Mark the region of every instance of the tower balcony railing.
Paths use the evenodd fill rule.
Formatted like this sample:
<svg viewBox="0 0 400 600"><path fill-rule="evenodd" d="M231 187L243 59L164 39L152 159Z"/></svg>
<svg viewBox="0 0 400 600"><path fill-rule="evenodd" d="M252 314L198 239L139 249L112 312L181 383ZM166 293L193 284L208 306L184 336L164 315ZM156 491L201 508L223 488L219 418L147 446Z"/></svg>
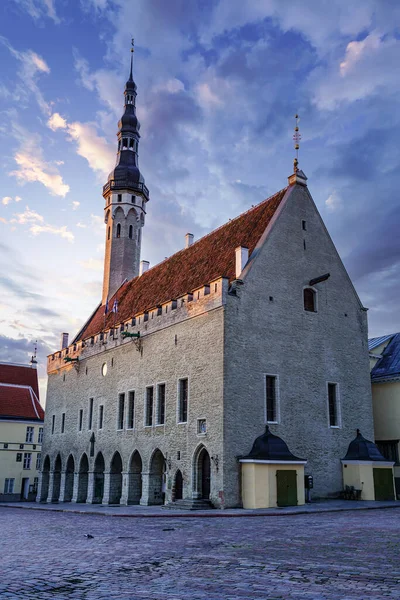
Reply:
<svg viewBox="0 0 400 600"><path fill-rule="evenodd" d="M149 191L147 187L144 183L139 182L135 182L128 178L123 179L117 179L109 181L103 186L103 196L112 191L119 189L124 189L128 188L136 191L141 193L146 199L149 199Z"/></svg>

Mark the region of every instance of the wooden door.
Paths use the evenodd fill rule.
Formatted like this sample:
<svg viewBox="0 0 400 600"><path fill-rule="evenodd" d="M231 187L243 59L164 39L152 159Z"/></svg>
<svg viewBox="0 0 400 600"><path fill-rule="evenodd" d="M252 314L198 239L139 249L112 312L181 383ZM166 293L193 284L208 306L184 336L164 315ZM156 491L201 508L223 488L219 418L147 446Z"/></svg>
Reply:
<svg viewBox="0 0 400 600"><path fill-rule="evenodd" d="M297 475L296 470L277 470L276 474L277 484L277 506L296 506L298 502L297 493Z"/></svg>
<svg viewBox="0 0 400 600"><path fill-rule="evenodd" d="M204 499L209 499L210 495L210 479L211 475L210 462L210 458L208 452L204 451L202 459L202 472L201 483L202 487L201 496Z"/></svg>
<svg viewBox="0 0 400 600"><path fill-rule="evenodd" d="M395 500L394 494L393 477L392 468L373 468L373 474L374 484L375 500Z"/></svg>

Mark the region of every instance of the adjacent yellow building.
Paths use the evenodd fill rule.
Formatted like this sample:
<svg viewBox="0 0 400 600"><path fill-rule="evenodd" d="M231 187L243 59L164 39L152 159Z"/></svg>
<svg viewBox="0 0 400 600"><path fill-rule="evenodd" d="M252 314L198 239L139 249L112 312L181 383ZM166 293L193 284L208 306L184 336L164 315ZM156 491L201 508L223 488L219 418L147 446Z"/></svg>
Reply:
<svg viewBox="0 0 400 600"><path fill-rule="evenodd" d="M374 423L375 442L383 456L389 461L393 461L396 491L396 495L400 500L400 464L399 460L400 448L400 333L396 333L369 340Z"/></svg>
<svg viewBox="0 0 400 600"><path fill-rule="evenodd" d="M43 432L44 412L39 401L38 381L36 364L24 365L5 363L0 363L0 501L35 500L41 463L41 451Z"/></svg>

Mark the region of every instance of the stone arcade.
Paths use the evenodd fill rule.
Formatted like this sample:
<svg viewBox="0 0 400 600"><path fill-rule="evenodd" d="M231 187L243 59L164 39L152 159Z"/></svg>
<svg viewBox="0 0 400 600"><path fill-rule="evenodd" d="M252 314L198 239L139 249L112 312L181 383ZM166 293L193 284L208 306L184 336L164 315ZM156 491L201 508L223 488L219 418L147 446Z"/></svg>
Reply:
<svg viewBox="0 0 400 600"><path fill-rule="evenodd" d="M242 505L239 456L246 456L268 422L271 432L281 437L295 456L305 457L305 472L314 475L314 496L324 497L338 494L343 487L341 460L358 426L369 439L373 438L373 428L368 357L366 314L307 188L307 178L296 165L286 188L196 242L188 233L185 248L152 268L139 257L149 193L138 166L139 125L136 115L136 88L131 71L125 90L125 111L119 123L117 162L104 187L106 244L102 301L70 345L65 338L62 349L48 357L48 382L42 474L37 501L138 504L147 505L204 499L221 508Z"/></svg>

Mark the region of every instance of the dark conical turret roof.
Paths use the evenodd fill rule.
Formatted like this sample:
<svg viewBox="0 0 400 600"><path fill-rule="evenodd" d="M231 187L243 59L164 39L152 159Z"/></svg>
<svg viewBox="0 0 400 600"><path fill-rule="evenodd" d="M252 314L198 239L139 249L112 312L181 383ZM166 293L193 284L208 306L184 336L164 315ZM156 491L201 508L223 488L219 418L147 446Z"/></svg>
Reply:
<svg viewBox="0 0 400 600"><path fill-rule="evenodd" d="M361 433L359 429L357 429L357 436L349 445L346 456L342 460L372 461L388 461L380 452L375 443L364 438Z"/></svg>
<svg viewBox="0 0 400 600"><path fill-rule="evenodd" d="M286 443L283 439L271 433L268 425L267 425L264 433L255 439L250 453L246 456L240 457L244 459L264 460L285 461L301 461L306 460L297 457L291 453Z"/></svg>

